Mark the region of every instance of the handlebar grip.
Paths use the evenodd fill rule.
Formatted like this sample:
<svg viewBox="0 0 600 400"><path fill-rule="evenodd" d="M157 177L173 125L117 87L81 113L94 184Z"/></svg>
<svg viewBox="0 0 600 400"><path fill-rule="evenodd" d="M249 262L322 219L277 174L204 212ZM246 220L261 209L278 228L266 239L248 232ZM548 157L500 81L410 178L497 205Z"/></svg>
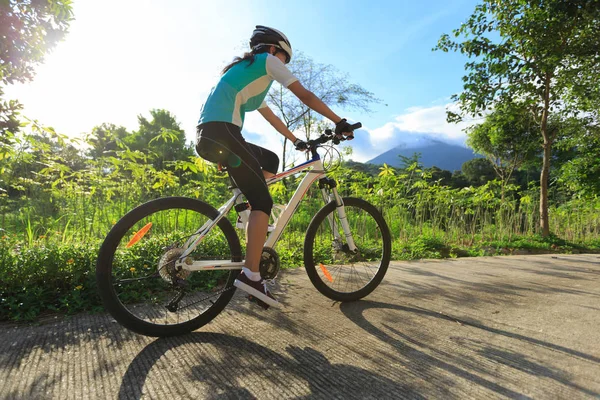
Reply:
<svg viewBox="0 0 600 400"><path fill-rule="evenodd" d="M362 127L362 124L359 122L358 122L354 124L350 126L350 127L353 131Z"/></svg>

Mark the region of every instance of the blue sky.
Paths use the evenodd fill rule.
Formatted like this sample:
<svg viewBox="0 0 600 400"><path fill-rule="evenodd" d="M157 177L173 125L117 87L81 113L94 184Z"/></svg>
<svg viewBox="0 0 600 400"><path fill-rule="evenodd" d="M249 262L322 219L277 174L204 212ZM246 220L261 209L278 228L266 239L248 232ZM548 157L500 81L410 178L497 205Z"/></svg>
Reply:
<svg viewBox="0 0 600 400"><path fill-rule="evenodd" d="M431 51L441 34L458 27L472 12L477 2L472 0L388 1L292 1L278 2L262 0L235 1L159 0L75 0L74 5L75 20L68 35L38 68L35 82L8 88L7 95L21 100L26 106L24 114L69 135L80 134L103 122L109 122L136 129L138 114L147 114L151 108L165 108L174 113L191 140L201 104L218 77L222 66L244 50L255 24L270 25L285 32L294 47L320 63L331 64L350 75L351 81L368 89L384 101L371 114L337 111L350 119L362 122L365 127L355 145L354 158L363 161L423 133L445 140L460 142L465 140L460 127L445 124L445 109L452 94L460 91L465 60L461 55ZM249 113L245 128L248 139L276 150L280 144L280 136L265 123L257 113Z"/></svg>

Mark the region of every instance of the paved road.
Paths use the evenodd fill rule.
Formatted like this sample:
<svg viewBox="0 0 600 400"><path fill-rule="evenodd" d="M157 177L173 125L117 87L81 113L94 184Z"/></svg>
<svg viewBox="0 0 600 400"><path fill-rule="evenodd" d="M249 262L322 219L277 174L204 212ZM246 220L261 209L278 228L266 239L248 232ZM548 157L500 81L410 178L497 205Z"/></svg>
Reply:
<svg viewBox="0 0 600 400"><path fill-rule="evenodd" d="M348 304L333 303L313 289L302 268L284 273L279 297L288 305L284 311L263 311L238 295L222 315L200 330L181 337L158 340L129 333L105 315L83 315L47 322L35 327L0 325L0 398L15 399L49 398L62 399L132 399L321 398L325 399L374 398L415 399L426 398L476 398L563 399L600 398L600 255L547 255L476 258L394 263L382 285L364 301Z"/></svg>

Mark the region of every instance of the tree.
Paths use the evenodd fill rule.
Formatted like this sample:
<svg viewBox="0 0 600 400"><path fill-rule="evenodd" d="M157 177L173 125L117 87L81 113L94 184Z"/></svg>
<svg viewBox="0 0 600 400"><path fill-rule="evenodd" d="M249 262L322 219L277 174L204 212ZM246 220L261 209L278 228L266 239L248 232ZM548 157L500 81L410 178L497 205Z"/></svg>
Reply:
<svg viewBox="0 0 600 400"><path fill-rule="evenodd" d="M550 129L548 122L551 115L559 117L576 116L582 111L599 112L592 107L600 95L600 8L596 1L575 0L484 0L461 27L453 31L454 37L462 37L462 42L453 41L447 33L441 37L435 49L445 51L459 51L471 58L466 64L467 75L463 77L464 91L453 97L461 108L459 113L448 113L449 122L459 121L464 115L480 116L487 110L517 101L532 114L538 124L543 143L543 163L540 178L540 228L544 236L549 235L548 205L548 181L552 147L557 131Z"/></svg>
<svg viewBox="0 0 600 400"><path fill-rule="evenodd" d="M15 82L27 82L33 79L35 66L43 61L44 55L60 41L66 33L72 16L71 0L1 0L0 6L0 140L5 139L7 132L15 132L19 127L18 115L23 106L18 101L12 100L7 101L2 98L4 94L2 87Z"/></svg>
<svg viewBox="0 0 600 400"><path fill-rule="evenodd" d="M301 52L295 52L294 57L288 66L290 70L304 86L330 107L336 106L346 109L356 109L369 112L371 104L381 102L373 94L359 85L350 83L348 75L342 73L332 65L320 64ZM321 116L313 111L288 90L277 84L274 89L270 91L267 97L267 102L281 118L289 129L293 131L300 129L305 135L306 139L310 138L312 133L316 132L322 120ZM286 169L286 150L288 141L286 137L283 147L282 169Z"/></svg>
<svg viewBox="0 0 600 400"><path fill-rule="evenodd" d="M504 104L485 117L485 122L468 128L467 132L468 136L467 143L477 152L486 156L501 182L502 200L504 197L505 187L516 169L520 168L523 163L533 158L539 151L541 142L539 133L539 128L535 122L531 113L512 104Z"/></svg>
<svg viewBox="0 0 600 400"><path fill-rule="evenodd" d="M435 166L431 166L433 167L427 169L427 172L431 173L431 177L432 181L438 182L442 186L450 186L452 182L452 173L448 170L443 170Z"/></svg>
<svg viewBox="0 0 600 400"><path fill-rule="evenodd" d="M115 155L115 153L119 148L118 143L124 141L130 133L125 129L127 128L121 126L117 127L116 125L108 123L104 123L95 127L94 127L91 134L86 141L91 147L87 153L88 156L96 160L107 155Z"/></svg>
<svg viewBox="0 0 600 400"><path fill-rule="evenodd" d="M373 176L379 174L378 165L367 163L356 162L351 160L343 161L343 166L344 166L351 170Z"/></svg>
<svg viewBox="0 0 600 400"><path fill-rule="evenodd" d="M468 180L462 172L463 171L455 171L452 173L451 182L451 187L453 188L457 188L461 189L470 186L470 184Z"/></svg>
<svg viewBox="0 0 600 400"><path fill-rule="evenodd" d="M557 179L569 192L578 194L583 197L592 198L600 196L600 125L595 121L583 119L572 119L566 121L560 126L556 146L558 150L555 163L557 167Z"/></svg>
<svg viewBox="0 0 600 400"><path fill-rule="evenodd" d="M411 156L405 156L401 154L397 154L400 159L400 169L406 170L412 167L414 168L423 169L424 167L421 161L422 153L418 152L414 152Z"/></svg>
<svg viewBox="0 0 600 400"><path fill-rule="evenodd" d="M153 162L154 167L158 170L164 169L170 162L181 160L187 160L194 155L192 148L186 144L184 132L175 118L169 111L160 109L154 109L150 111L152 119L150 120L141 115L138 116L139 130L125 138L125 142L131 149L141 151L149 155Z"/></svg>
<svg viewBox="0 0 600 400"><path fill-rule="evenodd" d="M494 179L495 175L495 170L491 161L486 158L474 158L463 163L461 169L462 174L467 181L468 185L477 186L481 186Z"/></svg>
<svg viewBox="0 0 600 400"><path fill-rule="evenodd" d="M86 166L86 160L76 146L79 141L57 133L51 128L42 126L34 122L29 132L22 131L17 134L9 132L7 137L12 141L12 152L3 154L0 158L0 201L0 206L2 207L21 196L25 196L31 201L42 203L49 201L50 193L44 189L44 185L56 178L67 179L73 172L83 170ZM53 207L48 203L48 207Z"/></svg>

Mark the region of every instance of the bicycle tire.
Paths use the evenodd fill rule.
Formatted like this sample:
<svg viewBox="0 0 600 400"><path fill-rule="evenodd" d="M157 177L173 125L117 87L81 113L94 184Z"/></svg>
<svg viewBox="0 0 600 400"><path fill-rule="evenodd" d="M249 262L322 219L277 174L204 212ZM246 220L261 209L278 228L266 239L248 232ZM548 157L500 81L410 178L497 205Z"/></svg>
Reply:
<svg viewBox="0 0 600 400"><path fill-rule="evenodd" d="M325 235L326 242L327 230L331 236L331 226L326 218L331 215L335 219L337 215L335 201L330 202L318 211L311 221L307 230L304 245L304 263L306 271L312 283L318 291L330 299L344 302L355 301L364 297L374 291L381 282L387 271L391 257L391 235L388 227L381 213L372 205L365 200L349 197L344 197L343 201L347 216L354 208L363 211L372 219L370 231L375 236L378 231L381 236L381 256L378 262L377 270L365 285L355 290L348 291L336 289L327 284L326 280L333 282L331 274L327 271L318 272L317 264L322 271L324 267L318 258L322 257L330 259L337 257L327 253L348 254L347 261L352 262L352 266L340 265L340 271L349 271L355 280L359 273L354 268L354 262L359 262L360 256L353 256L347 251L339 249L333 250L329 248L318 250L315 242L320 228ZM360 253L368 249L361 248L367 239L367 231L359 233L354 232L353 236L357 244ZM350 224L352 218L348 217ZM327 278L323 280L322 275Z"/></svg>
<svg viewBox="0 0 600 400"><path fill-rule="evenodd" d="M137 333L149 336L161 337L178 335L193 331L208 323L218 315L230 301L235 291L233 284L237 270L217 271L222 276L228 275L226 279L220 278L224 285L224 290L214 302L204 311L195 317L182 323L162 324L147 321L132 312L128 306L122 302L116 291L117 284L114 279L113 272L116 276L115 255L119 249L123 248L122 241L133 227L162 211L173 212L179 218L181 212L190 211L192 216L213 219L219 214L217 210L208 204L199 200L181 197L167 197L149 201L130 211L115 224L106 237L100 249L96 266L96 278L100 296L107 311L123 326ZM239 239L233 227L227 218L222 218L219 222L210 232L215 231L215 235L223 235L230 254L229 259L240 262L243 258ZM205 272L193 272L190 274L197 274Z"/></svg>

